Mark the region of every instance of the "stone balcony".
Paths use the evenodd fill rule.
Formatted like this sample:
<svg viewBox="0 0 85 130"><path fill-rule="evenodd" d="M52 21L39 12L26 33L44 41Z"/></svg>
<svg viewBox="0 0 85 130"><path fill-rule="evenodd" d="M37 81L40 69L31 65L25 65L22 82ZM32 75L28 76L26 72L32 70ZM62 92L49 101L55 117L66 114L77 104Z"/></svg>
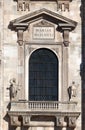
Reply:
<svg viewBox="0 0 85 130"><path fill-rule="evenodd" d="M54 118L55 122L54 120L54 125L62 127L64 123L65 122L67 126L71 127L75 127L76 125L76 123L75 123L80 114L81 113L76 110L77 106L77 102L73 102L69 101L65 102L51 101L26 101L22 100L24 101L13 101L9 104L11 104L11 108L8 112L8 114L10 118L10 124L14 126L20 126L22 122L23 126L36 126L36 123L33 123L35 122L30 119L34 118L34 121L38 115L38 119L42 117L46 119L48 119L49 117L50 120ZM49 125L43 122L42 122L39 124L38 122L39 126L43 126L44 125L48 126Z"/></svg>

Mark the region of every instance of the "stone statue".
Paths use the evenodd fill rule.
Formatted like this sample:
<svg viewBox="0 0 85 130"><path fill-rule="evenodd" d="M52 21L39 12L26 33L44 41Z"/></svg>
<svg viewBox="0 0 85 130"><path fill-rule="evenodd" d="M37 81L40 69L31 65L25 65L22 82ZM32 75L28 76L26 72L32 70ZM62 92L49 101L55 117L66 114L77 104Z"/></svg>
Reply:
<svg viewBox="0 0 85 130"><path fill-rule="evenodd" d="M68 89L69 100L70 100L75 97L76 97L76 86L74 81L73 80L72 84Z"/></svg>
<svg viewBox="0 0 85 130"><path fill-rule="evenodd" d="M10 81L10 87L6 89L9 89L10 93L10 99L11 101L14 100L17 95L18 90L21 90L17 88L16 79L15 78L11 79L10 79L9 83Z"/></svg>

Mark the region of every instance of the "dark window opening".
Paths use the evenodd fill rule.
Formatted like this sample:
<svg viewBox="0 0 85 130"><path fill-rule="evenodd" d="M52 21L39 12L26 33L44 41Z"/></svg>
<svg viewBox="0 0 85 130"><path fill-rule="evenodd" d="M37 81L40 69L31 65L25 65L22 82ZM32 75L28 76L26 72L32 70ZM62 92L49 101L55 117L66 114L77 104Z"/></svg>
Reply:
<svg viewBox="0 0 85 130"><path fill-rule="evenodd" d="M57 57L51 50L43 48L44 49L39 49L33 52L30 57L29 62L29 100L32 101L57 101L58 99L58 59Z"/></svg>

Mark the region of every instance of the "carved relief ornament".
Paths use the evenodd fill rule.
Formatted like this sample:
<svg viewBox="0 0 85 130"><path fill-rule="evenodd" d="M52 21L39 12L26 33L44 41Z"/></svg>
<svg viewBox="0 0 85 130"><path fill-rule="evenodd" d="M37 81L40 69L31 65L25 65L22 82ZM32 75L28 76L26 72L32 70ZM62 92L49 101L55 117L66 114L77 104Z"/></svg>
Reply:
<svg viewBox="0 0 85 130"><path fill-rule="evenodd" d="M28 10L29 11L30 10L29 5L31 0L15 0L13 1L17 1L17 11L24 11ZM57 3L57 11L60 11L58 10L63 11L67 11L65 10L69 11L70 9L69 10L69 5L72 0L55 0ZM50 0L50 1L51 1L52 0Z"/></svg>
<svg viewBox="0 0 85 130"><path fill-rule="evenodd" d="M67 11L65 10L69 11L70 10L69 5L72 0L57 0L57 11L61 10L62 11Z"/></svg>

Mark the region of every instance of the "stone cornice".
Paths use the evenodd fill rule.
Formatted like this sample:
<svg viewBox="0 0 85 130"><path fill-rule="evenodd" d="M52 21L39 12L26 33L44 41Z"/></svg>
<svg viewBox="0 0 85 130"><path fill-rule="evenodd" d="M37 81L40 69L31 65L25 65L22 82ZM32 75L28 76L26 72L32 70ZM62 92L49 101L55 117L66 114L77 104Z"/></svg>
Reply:
<svg viewBox="0 0 85 130"><path fill-rule="evenodd" d="M70 19L56 13L51 11L44 8L39 10L38 10L23 16L21 16L21 17L14 20L10 21L9 28L12 29L13 27L20 26L25 26L26 27L31 23L38 20L39 19L44 19L51 22L52 23L59 25L61 28L61 26L65 26L71 28L72 31L76 26L77 24L78 23Z"/></svg>

